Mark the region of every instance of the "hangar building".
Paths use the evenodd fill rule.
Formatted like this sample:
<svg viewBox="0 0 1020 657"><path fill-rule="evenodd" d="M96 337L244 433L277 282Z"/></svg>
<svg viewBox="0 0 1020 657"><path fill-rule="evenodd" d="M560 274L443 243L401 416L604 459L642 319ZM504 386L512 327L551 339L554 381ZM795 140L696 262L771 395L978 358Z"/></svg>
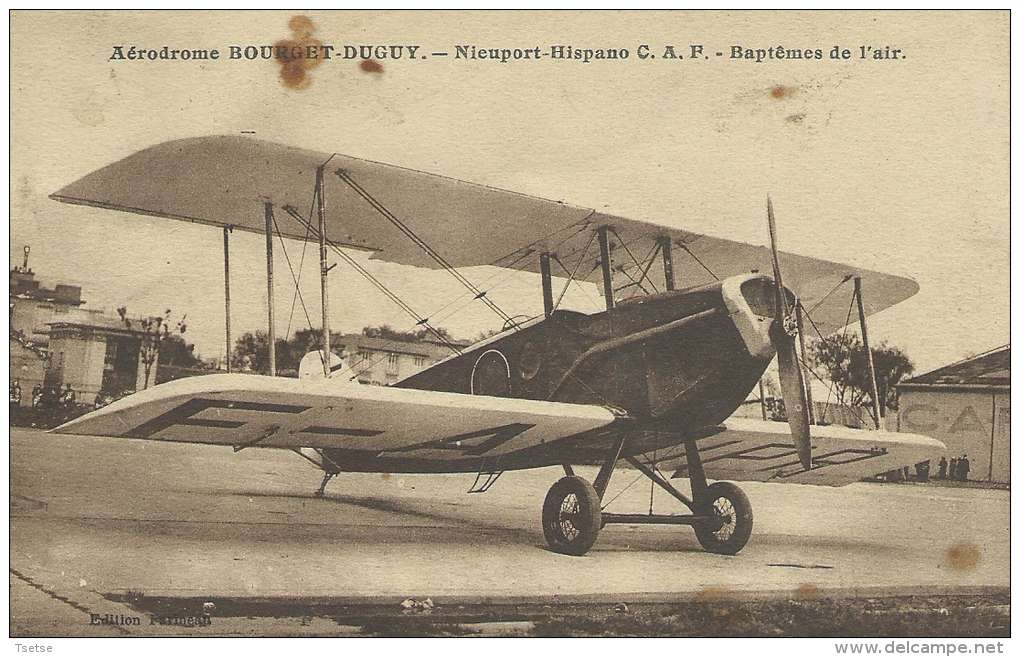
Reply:
<svg viewBox="0 0 1020 657"><path fill-rule="evenodd" d="M1010 347L1006 345L993 350L907 380L899 384L899 430L927 435L940 440L947 446L947 459L966 455L971 464L969 479L1006 483L1010 480Z"/></svg>

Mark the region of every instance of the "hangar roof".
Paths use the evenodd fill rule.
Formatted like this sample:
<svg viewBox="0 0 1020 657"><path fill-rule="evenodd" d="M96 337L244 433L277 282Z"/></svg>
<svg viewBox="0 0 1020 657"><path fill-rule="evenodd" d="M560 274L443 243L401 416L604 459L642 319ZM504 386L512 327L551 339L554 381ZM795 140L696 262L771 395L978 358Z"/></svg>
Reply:
<svg viewBox="0 0 1020 657"><path fill-rule="evenodd" d="M1004 386L1008 388L1010 383L1010 345L1007 344L987 352L943 367L907 380L900 384L901 388L941 387L946 386L974 388L999 387Z"/></svg>

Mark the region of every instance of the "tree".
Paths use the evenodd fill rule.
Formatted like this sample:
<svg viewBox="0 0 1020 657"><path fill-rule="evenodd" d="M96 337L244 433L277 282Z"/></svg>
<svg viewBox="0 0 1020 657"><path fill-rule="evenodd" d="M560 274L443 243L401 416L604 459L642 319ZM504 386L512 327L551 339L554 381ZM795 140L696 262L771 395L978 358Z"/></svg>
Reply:
<svg viewBox="0 0 1020 657"><path fill-rule="evenodd" d="M323 333L322 329L317 329L307 328L296 330L289 342L292 348L299 359L306 353L320 349L322 345L322 337ZM335 335L331 330L331 344L335 344Z"/></svg>
<svg viewBox="0 0 1020 657"><path fill-rule="evenodd" d="M478 342L487 339L496 335L503 332L502 330L498 329L488 329L478 333L473 341Z"/></svg>
<svg viewBox="0 0 1020 657"><path fill-rule="evenodd" d="M254 333L247 332L237 338L231 356L231 366L234 370L244 372L251 372L265 375L269 374L269 341L267 332L257 329ZM304 351L297 355L293 345L282 339L276 339L276 359L277 371L296 370L298 362Z"/></svg>
<svg viewBox="0 0 1020 657"><path fill-rule="evenodd" d="M832 383L839 403L850 406L858 406L867 398L871 398L871 387L866 354L863 344L856 334L847 333L834 335L812 341L809 348L809 359L813 365L823 369ZM880 412L884 417L887 409L897 409L897 398L896 385L905 377L914 371L914 364L901 349L883 342L871 349L878 391Z"/></svg>
<svg viewBox="0 0 1020 657"><path fill-rule="evenodd" d="M389 339L404 342L417 342L443 340L450 340L450 336L447 329L441 327L423 328L415 330L405 331L394 329L390 326L385 324L378 326L367 326L362 328L362 335L369 337Z"/></svg>
<svg viewBox="0 0 1020 657"><path fill-rule="evenodd" d="M230 364L235 371L269 375L269 343L267 331L257 330L253 333L248 331L236 339L231 355ZM304 329L296 331L290 340L276 338L276 369L278 374L292 372L296 374L300 361L306 353L321 348L321 329Z"/></svg>
<svg viewBox="0 0 1020 657"><path fill-rule="evenodd" d="M151 379L152 369L158 359L162 345L171 334L169 317L171 313L170 309L165 310L163 314L143 317L133 320L127 316L127 310L126 306L117 307L117 312L126 328L139 331L142 335L139 355L144 367L144 383L143 388L147 388ZM175 333L181 335L186 331L186 315L176 322Z"/></svg>
<svg viewBox="0 0 1020 657"><path fill-rule="evenodd" d="M248 372L254 371L258 372L263 361L266 363L266 369L268 369L268 351L267 346L268 338L266 333L259 330L254 333L247 332L237 337L230 354L230 365L233 370Z"/></svg>
<svg viewBox="0 0 1020 657"><path fill-rule="evenodd" d="M194 354L195 345L188 343L179 335L172 334L165 337L160 348L160 364L182 367L197 367L203 364L201 359Z"/></svg>

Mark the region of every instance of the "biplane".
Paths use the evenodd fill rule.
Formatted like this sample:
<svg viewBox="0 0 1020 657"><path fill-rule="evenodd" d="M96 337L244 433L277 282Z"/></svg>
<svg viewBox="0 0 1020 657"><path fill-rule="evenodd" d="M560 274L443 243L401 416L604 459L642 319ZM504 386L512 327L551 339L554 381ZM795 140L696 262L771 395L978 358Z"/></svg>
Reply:
<svg viewBox="0 0 1020 657"><path fill-rule="evenodd" d="M266 234L268 275L271 279L273 237L319 242L323 347L305 356L297 378L228 373L176 380L138 392L55 429L63 433L291 450L324 471L318 494L340 472L476 473L470 492L485 492L504 471L555 466L566 473L550 487L541 510L543 531L551 550L574 555L586 554L607 523L690 524L706 551L734 555L746 545L754 524L750 502L740 488L726 480L838 485L938 457L944 445L923 435L812 425L796 319L804 313L821 336L844 328L845 302L858 303L861 320L913 295L918 287L910 279L778 251L771 199L766 206L771 246L742 243L336 153L314 152L236 135L166 141L97 170L51 195L58 201L222 227L226 256L229 229ZM350 365L331 352L327 284L330 254L357 267L348 250L367 250L375 260L446 271L503 321L503 331L468 347L453 345L448 358L387 386L360 385L350 377ZM531 272L540 276L544 313L525 319L509 315L464 273L482 264ZM603 507L611 475L623 460L690 510L683 514L614 514ZM789 424L730 417L753 391L775 357ZM567 285L593 277L604 295L605 310L591 314L559 308ZM390 296L422 327L433 330L428 319L398 297ZM574 473L579 463L600 466L593 482ZM272 288L269 284L269 328L272 337ZM689 478L690 495L673 483Z"/></svg>

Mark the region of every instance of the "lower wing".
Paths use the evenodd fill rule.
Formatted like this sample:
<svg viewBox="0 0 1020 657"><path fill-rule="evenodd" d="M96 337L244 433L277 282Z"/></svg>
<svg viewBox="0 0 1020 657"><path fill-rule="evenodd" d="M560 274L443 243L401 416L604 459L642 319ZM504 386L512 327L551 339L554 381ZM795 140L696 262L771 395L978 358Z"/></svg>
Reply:
<svg viewBox="0 0 1020 657"><path fill-rule="evenodd" d="M726 420L725 430L697 441L706 476L710 479L731 479L741 481L768 481L835 486L845 485L874 475L938 458L945 452L945 446L937 440L916 434L881 431L857 430L839 426L811 426L812 467L806 471L800 462L786 423L739 418ZM675 468L674 477L686 477L688 473L686 455L658 466Z"/></svg>
<svg viewBox="0 0 1020 657"><path fill-rule="evenodd" d="M58 433L228 445L236 447L319 448L390 451L421 447L452 448L472 456L499 456L599 428L615 421L615 414L603 407L340 383L335 380L304 380L236 374L219 374L177 380L139 392L54 429Z"/></svg>

